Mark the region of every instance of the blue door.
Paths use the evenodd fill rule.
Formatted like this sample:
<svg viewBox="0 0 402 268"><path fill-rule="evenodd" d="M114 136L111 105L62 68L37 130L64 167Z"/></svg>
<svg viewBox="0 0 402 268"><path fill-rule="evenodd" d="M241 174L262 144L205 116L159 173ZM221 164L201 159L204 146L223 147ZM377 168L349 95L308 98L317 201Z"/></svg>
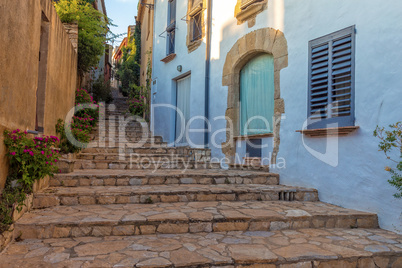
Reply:
<svg viewBox="0 0 402 268"><path fill-rule="evenodd" d="M249 61L242 69L240 73L240 125L241 135L251 135L272 133L273 129L274 103L274 59L272 55L266 54L262 54Z"/></svg>

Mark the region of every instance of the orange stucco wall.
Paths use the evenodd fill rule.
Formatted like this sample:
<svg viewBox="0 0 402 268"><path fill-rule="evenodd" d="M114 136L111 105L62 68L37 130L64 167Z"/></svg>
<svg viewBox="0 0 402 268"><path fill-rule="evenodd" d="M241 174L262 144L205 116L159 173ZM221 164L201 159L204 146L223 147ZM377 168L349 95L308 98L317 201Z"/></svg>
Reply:
<svg viewBox="0 0 402 268"><path fill-rule="evenodd" d="M49 22L48 55L46 73L46 83L43 127L45 135L54 135L57 118L64 118L74 104L74 94L77 76L77 55L67 34L50 0L0 0L0 64L1 68L0 77L0 188L4 187L8 170L7 164L6 149L3 143L3 130L8 129L34 130L36 117L36 92L38 87L39 67L39 56L42 15L46 17Z"/></svg>

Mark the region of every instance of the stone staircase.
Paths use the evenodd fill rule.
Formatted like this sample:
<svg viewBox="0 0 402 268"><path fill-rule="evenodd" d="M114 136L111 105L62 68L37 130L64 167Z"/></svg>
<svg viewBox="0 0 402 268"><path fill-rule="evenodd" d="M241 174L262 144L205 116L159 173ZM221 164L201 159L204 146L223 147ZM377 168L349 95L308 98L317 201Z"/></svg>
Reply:
<svg viewBox="0 0 402 268"><path fill-rule="evenodd" d="M96 133L107 133L106 138L101 138L95 133L93 143L74 158L74 172L57 175L50 180L50 187L34 195L33 210L26 214L16 223L14 232L20 241L12 243L0 256L0 267L236 267L402 267L402 235L379 229L376 215L319 202L317 190L312 189L279 185L279 175L271 173L264 167L253 168L243 165L235 169L224 170L216 163L210 163L210 150L186 148L171 148L158 137L152 136L147 129L143 129L140 122L130 122L128 128L111 120L98 125ZM115 99L116 110L107 112L106 119L123 115L126 108L125 99ZM141 139L143 143L139 147L136 142Z"/></svg>

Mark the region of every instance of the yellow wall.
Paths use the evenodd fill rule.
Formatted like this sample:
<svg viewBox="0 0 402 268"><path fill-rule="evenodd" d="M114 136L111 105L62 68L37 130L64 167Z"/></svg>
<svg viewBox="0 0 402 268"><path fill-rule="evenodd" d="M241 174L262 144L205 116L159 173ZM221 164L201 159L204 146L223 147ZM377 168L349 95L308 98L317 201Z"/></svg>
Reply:
<svg viewBox="0 0 402 268"><path fill-rule="evenodd" d="M152 51L153 41L153 23L154 9L151 10L145 6L139 5L138 15L137 19L141 24L141 54L140 85L146 86L148 58L152 63L152 55L148 55L147 52Z"/></svg>
<svg viewBox="0 0 402 268"><path fill-rule="evenodd" d="M6 149L3 143L3 133L4 129L34 130L36 117L36 93L38 85L39 54L41 30L42 12L49 21L48 57L47 64L46 95L44 109L44 135L55 135L55 125L58 118L64 118L74 104L74 94L77 76L77 55L65 30L50 0L0 0L0 49L1 53L0 62L2 69L0 73L0 188L4 187L7 174L7 164Z"/></svg>

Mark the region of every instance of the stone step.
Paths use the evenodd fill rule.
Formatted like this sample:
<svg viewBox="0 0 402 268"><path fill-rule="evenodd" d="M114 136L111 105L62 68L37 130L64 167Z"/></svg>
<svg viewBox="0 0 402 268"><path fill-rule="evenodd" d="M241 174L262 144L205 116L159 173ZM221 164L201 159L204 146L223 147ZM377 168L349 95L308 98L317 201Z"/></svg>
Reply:
<svg viewBox="0 0 402 268"><path fill-rule="evenodd" d="M138 132L129 132L123 133L125 132L120 133L116 132L112 133L101 133L95 132L97 133L91 133L90 135L95 139L103 139L107 138L108 139L115 139L113 140L125 138L129 140L130 139L136 139L134 140L143 139L153 139L163 141L162 137L156 136L156 137L149 134L145 134Z"/></svg>
<svg viewBox="0 0 402 268"><path fill-rule="evenodd" d="M143 142L145 143L149 143L158 145L162 144L166 144L161 138L145 137L115 136L116 137L110 136L106 136L102 137L96 136L92 141L92 142L96 142L98 143L103 142L106 144L115 143L113 144L119 143L117 144L125 143L129 142L134 144Z"/></svg>
<svg viewBox="0 0 402 268"><path fill-rule="evenodd" d="M167 143L160 143L140 142L129 142L125 143L109 142L103 142L91 141L88 145L87 149L88 148L108 149L114 149L115 151L113 152L119 152L119 149L123 149L127 151L125 152L128 153L131 151L128 149L149 148L167 148Z"/></svg>
<svg viewBox="0 0 402 268"><path fill-rule="evenodd" d="M143 146L139 147L129 147L125 145L120 148L118 146L108 147L102 147L94 146L83 149L81 152L86 153L107 153L118 154L123 153L128 154L132 153L137 154L181 154L189 155L190 151L190 150L182 148L174 147L151 146L147 147ZM210 152L208 155L210 156Z"/></svg>
<svg viewBox="0 0 402 268"><path fill-rule="evenodd" d="M174 160L179 158L187 160L191 160L210 161L210 156L192 154L188 155L180 154L176 153L166 154L161 153L145 154L127 154L121 153L123 154L113 153L79 153L76 157L76 159L93 160L124 160L128 161L134 159L150 159L154 161L159 161L165 159Z"/></svg>
<svg viewBox="0 0 402 268"><path fill-rule="evenodd" d="M232 170L258 170L269 171L270 168L269 165L252 165L236 164L234 165L230 164L229 167Z"/></svg>
<svg viewBox="0 0 402 268"><path fill-rule="evenodd" d="M96 137L90 141L90 146L93 147L119 147L120 145L124 147L131 147L135 148L144 147L153 147L153 145L157 147L167 147L167 143L160 140L147 137L142 138L120 137L117 138L113 137L106 137L100 138Z"/></svg>
<svg viewBox="0 0 402 268"><path fill-rule="evenodd" d="M299 187L294 187L278 185L262 185L258 184L242 185L231 185L227 184L215 185L197 185L191 184L183 185L171 184L169 185L149 185L127 186L92 186L70 187L51 187L35 194L33 208L43 208L61 205L71 206L74 205L87 205L102 204L106 205L115 204L136 204L159 203L188 202L203 201L306 201L318 201L318 190ZM134 179L130 181L132 184L141 183L140 179Z"/></svg>
<svg viewBox="0 0 402 268"><path fill-rule="evenodd" d="M38 239L51 238L93 236L100 236L146 234L160 233L165 234L234 231L254 231L283 230L305 228L378 228L377 215L339 207L319 202L313 202L259 201L223 201L221 202L196 202L174 203L139 204L91 205L59 206L32 211L25 214L20 220L15 223L14 231L23 239L40 238Z"/></svg>
<svg viewBox="0 0 402 268"><path fill-rule="evenodd" d="M287 231L260 231L226 232L168 235L163 234L130 236L122 238L118 236L108 237L92 237L53 239L38 239L16 242L8 247L0 256L0 267L7 267L148 267L219 267L232 268L236 267L275 268L318 268L327 268L331 267L346 268L370 268L381 267L398 268L402 267L402 251L400 247L402 240L402 236L391 232L378 229L351 229L347 230L337 229L300 229ZM124 228L116 231L131 233Z"/></svg>
<svg viewBox="0 0 402 268"><path fill-rule="evenodd" d="M144 169L148 170L163 169L179 169L183 170L190 169L221 169L220 163L216 163L183 159L173 159L175 160L164 159L160 161L149 159L138 159L134 158L128 161L112 160L90 160L76 159L74 165L74 169L99 169L103 170L112 169L128 170L126 169L135 170L140 170Z"/></svg>
<svg viewBox="0 0 402 268"><path fill-rule="evenodd" d="M98 153L99 154L91 153L79 153L76 158L77 159L88 160L116 160L131 161L129 160L145 161L148 159L152 161L156 161L157 162L167 160L171 161L175 161L177 159L182 159L186 161L193 158L190 156L181 155L177 154L120 154Z"/></svg>
<svg viewBox="0 0 402 268"><path fill-rule="evenodd" d="M101 131L120 132L124 131L127 132L149 132L148 127L142 127L139 125L127 125L105 126L99 126L99 125L95 128L93 128L93 131L98 131L103 130Z"/></svg>
<svg viewBox="0 0 402 268"><path fill-rule="evenodd" d="M110 135L100 136L94 135L95 139L93 140L98 142L102 141L106 142L108 141L117 142L121 141L122 142L128 141L135 142L143 141L157 143L163 143L163 141L162 137L145 136L141 135L136 136L132 135L124 135L117 134L116 136Z"/></svg>
<svg viewBox="0 0 402 268"><path fill-rule="evenodd" d="M237 185L248 184L279 185L279 174L256 171L224 170L188 170L184 172L180 170L156 170L151 172L147 170L75 170L74 172L65 174L57 174L49 180L50 186L63 186L67 187L88 186L117 186L140 185L158 185L181 184L199 184L203 185L222 184L239 184Z"/></svg>
<svg viewBox="0 0 402 268"><path fill-rule="evenodd" d="M128 119L127 116L115 117L117 116L108 116L104 118L99 120L98 122L98 126L110 126L108 125L116 126L120 126L124 124L124 125L131 126L136 126L140 127L141 125L145 125L148 123L129 120L131 121L124 121Z"/></svg>

